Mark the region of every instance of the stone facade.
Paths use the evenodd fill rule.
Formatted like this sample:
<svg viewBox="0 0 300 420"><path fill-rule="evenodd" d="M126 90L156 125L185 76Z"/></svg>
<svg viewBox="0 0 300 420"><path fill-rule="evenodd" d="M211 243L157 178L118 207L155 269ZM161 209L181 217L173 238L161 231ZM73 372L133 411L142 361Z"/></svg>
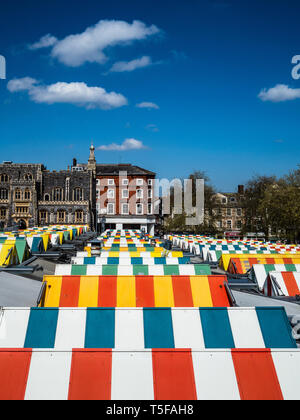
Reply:
<svg viewBox="0 0 300 420"><path fill-rule="evenodd" d="M22 228L26 228L39 225L62 224L87 224L93 227L95 218L94 211L94 177L92 171L83 166L81 171L74 170L74 167L66 171L53 172L47 171L43 164L17 164L10 162L3 162L0 166L0 224L2 228L12 227L16 225Z"/></svg>

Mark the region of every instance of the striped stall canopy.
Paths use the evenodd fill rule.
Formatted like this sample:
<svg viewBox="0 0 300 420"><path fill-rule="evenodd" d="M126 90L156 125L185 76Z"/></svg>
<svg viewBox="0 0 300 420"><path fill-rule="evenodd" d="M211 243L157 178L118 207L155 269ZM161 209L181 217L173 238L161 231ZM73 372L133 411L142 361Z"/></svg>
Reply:
<svg viewBox="0 0 300 420"><path fill-rule="evenodd" d="M127 276L146 275L160 276L167 275L211 275L211 270L209 265L199 264L194 265L190 264L158 265L141 265L137 264L131 265L78 265L62 264L57 266L56 264L55 275L123 275Z"/></svg>
<svg viewBox="0 0 300 420"><path fill-rule="evenodd" d="M283 272L270 271L267 278L266 283L264 287L265 294L269 296L289 296L294 297L300 294L300 272L291 272L287 271Z"/></svg>
<svg viewBox="0 0 300 420"><path fill-rule="evenodd" d="M48 307L226 307L231 306L224 283L228 281L225 275L212 275L210 276L44 276L44 280L47 284L41 306Z"/></svg>
<svg viewBox="0 0 300 420"><path fill-rule="evenodd" d="M159 349L136 351L74 349L73 351L67 351L32 349L2 349L0 353L0 400L8 400L168 400L289 400L300 399L300 350L271 349L193 350L186 349L176 350L167 350Z"/></svg>
<svg viewBox="0 0 300 420"><path fill-rule="evenodd" d="M293 272L300 272L300 264L254 264L251 269L251 277L253 280L257 282L258 286L261 291L264 289L269 272L273 271L282 272L290 271Z"/></svg>
<svg viewBox="0 0 300 420"><path fill-rule="evenodd" d="M178 258L183 257L183 252L181 251L167 251L165 250L161 252L155 250L154 252L145 251L141 251L137 250L139 251L120 252L116 251L101 251L101 257L115 257L120 258L125 257L129 258L134 257L146 257L150 258L165 257L174 257Z"/></svg>
<svg viewBox="0 0 300 420"><path fill-rule="evenodd" d="M291 264L300 264L300 256L292 256L291 254L287 254L283 255L277 254L278 255L261 256L257 257L249 256L237 257L237 256L229 258L228 264L226 269L229 273L233 273L244 274L251 269L254 264L282 264L286 265ZM221 261L225 257L231 257L227 255L222 255Z"/></svg>
<svg viewBox="0 0 300 420"><path fill-rule="evenodd" d="M71 261L73 265L119 265L169 265L187 264L191 261L189 257L159 257L155 258L145 257L129 257L121 255L118 257L72 257Z"/></svg>
<svg viewBox="0 0 300 420"><path fill-rule="evenodd" d="M76 348L109 348L142 350L146 348L191 348L195 349L212 348L297 348L296 342L292 337L290 324L283 308L275 308L125 308L77 308L73 309L45 308L4 308L0 325L0 348L52 348L66 350Z"/></svg>

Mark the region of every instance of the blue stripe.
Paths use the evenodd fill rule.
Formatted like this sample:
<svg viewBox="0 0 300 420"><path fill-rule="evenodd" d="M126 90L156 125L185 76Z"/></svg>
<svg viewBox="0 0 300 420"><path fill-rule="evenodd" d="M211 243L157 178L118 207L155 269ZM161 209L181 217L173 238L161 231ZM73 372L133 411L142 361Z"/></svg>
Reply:
<svg viewBox="0 0 300 420"><path fill-rule="evenodd" d="M257 315L260 325L266 348L297 348L296 343L292 336L291 327L286 314L284 308L280 307L276 308L264 307L258 308L257 306L256 311Z"/></svg>
<svg viewBox="0 0 300 420"><path fill-rule="evenodd" d="M93 264L93 266L96 262L96 258L94 257L84 257L84 261L83 264L85 265L89 264Z"/></svg>
<svg viewBox="0 0 300 420"><path fill-rule="evenodd" d="M58 309L48 308L31 308L29 318L24 346L26 348L54 348L55 346L56 331L57 327L58 313Z"/></svg>
<svg viewBox="0 0 300 420"><path fill-rule="evenodd" d="M108 257L107 260L107 264L115 265L119 264L119 258L117 257Z"/></svg>
<svg viewBox="0 0 300 420"><path fill-rule="evenodd" d="M181 264L186 264L190 262L190 257L179 257L178 259L178 263Z"/></svg>
<svg viewBox="0 0 300 420"><path fill-rule="evenodd" d="M107 308L103 309L95 308L87 308L86 322L85 343L85 348L114 348L115 344L115 308Z"/></svg>
<svg viewBox="0 0 300 420"><path fill-rule="evenodd" d="M141 257L131 257L131 264L133 265L137 264L138 265L143 265L143 258Z"/></svg>
<svg viewBox="0 0 300 420"><path fill-rule="evenodd" d="M205 345L206 348L235 348L235 346L231 328L227 310L226 308L208 308L202 309L201 307L200 311L200 315Z"/></svg>
<svg viewBox="0 0 300 420"><path fill-rule="evenodd" d="M143 308L144 331L145 343L145 348L174 348L175 346L174 341L171 310L170 308Z"/></svg>
<svg viewBox="0 0 300 420"><path fill-rule="evenodd" d="M166 258L164 257L156 257L155 256L154 261L155 264L164 265L166 264Z"/></svg>

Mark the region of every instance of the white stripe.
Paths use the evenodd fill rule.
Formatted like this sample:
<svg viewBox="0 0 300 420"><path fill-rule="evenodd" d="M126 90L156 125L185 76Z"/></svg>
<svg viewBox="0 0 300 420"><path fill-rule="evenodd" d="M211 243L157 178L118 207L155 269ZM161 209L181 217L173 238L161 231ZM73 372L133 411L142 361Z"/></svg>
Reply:
<svg viewBox="0 0 300 420"><path fill-rule="evenodd" d="M55 344L55 349L63 349L84 348L85 339L86 317L86 309L74 308L76 309L59 309L57 326Z"/></svg>
<svg viewBox="0 0 300 420"><path fill-rule="evenodd" d="M99 265L98 266L93 264L88 264L87 266L86 275L102 275L102 271L103 267Z"/></svg>
<svg viewBox="0 0 300 420"><path fill-rule="evenodd" d="M0 313L0 348L24 348L25 341L28 324L30 313L30 309L29 308L25 309L3 309L3 317Z"/></svg>
<svg viewBox="0 0 300 420"><path fill-rule="evenodd" d="M281 273L279 272L271 271L270 273L269 271L269 276L275 277L275 278L281 289L283 294L286 296L290 296L289 295L285 282ZM273 281L272 284L272 292L273 296L276 289L273 285ZM274 294L277 296L278 294L279 293Z"/></svg>
<svg viewBox="0 0 300 420"><path fill-rule="evenodd" d="M152 359L152 352L135 352L131 353L127 352L112 352L112 374L111 397L112 400L154 400L153 376Z"/></svg>
<svg viewBox="0 0 300 420"><path fill-rule="evenodd" d="M71 275L71 271L72 265L64 264L57 264L55 268L55 275Z"/></svg>
<svg viewBox="0 0 300 420"><path fill-rule="evenodd" d="M253 270L254 268L255 277L258 284L260 290L263 290L265 281L266 281L267 277L267 274L264 265L254 265Z"/></svg>
<svg viewBox="0 0 300 420"><path fill-rule="evenodd" d="M119 277L121 275L125 275L125 276L129 275L129 276L133 275L133 265L119 265L118 268L118 273Z"/></svg>
<svg viewBox="0 0 300 420"><path fill-rule="evenodd" d="M238 309L228 309L228 314L236 349L237 348L265 348L265 345L260 326L255 309L246 308L248 310Z"/></svg>
<svg viewBox="0 0 300 420"><path fill-rule="evenodd" d="M160 276L164 276L164 272L163 265L151 265L153 266L149 266L148 269L149 275Z"/></svg>
<svg viewBox="0 0 300 420"><path fill-rule="evenodd" d="M195 275L195 266L193 265L179 265L179 271L180 275Z"/></svg>
<svg viewBox="0 0 300 420"><path fill-rule="evenodd" d="M285 400L300 400L300 351L272 351L272 356L283 396Z"/></svg>
<svg viewBox="0 0 300 420"><path fill-rule="evenodd" d="M115 308L115 347L119 349L135 349L139 350L145 348L144 339L143 310L136 309L121 309Z"/></svg>
<svg viewBox="0 0 300 420"><path fill-rule="evenodd" d="M175 348L205 348L205 347L199 309L194 310L184 309L180 309L172 308L172 315L173 331L175 344Z"/></svg>
<svg viewBox="0 0 300 420"><path fill-rule="evenodd" d="M33 349L29 373L25 395L25 400L67 400L68 396L70 373L72 356L72 352L61 352L39 351L34 351Z"/></svg>
<svg viewBox="0 0 300 420"><path fill-rule="evenodd" d="M234 367L232 359L231 352L222 350L223 351L206 352L192 352L192 356L194 369L194 373L198 400L239 400L240 396Z"/></svg>

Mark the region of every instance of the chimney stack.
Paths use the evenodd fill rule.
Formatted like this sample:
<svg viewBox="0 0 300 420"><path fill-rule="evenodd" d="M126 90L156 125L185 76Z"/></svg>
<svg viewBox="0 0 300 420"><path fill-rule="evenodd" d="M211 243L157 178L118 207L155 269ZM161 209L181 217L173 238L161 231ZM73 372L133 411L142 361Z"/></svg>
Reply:
<svg viewBox="0 0 300 420"><path fill-rule="evenodd" d="M73 158L73 167L76 167L77 165L77 159L75 158Z"/></svg>
<svg viewBox="0 0 300 420"><path fill-rule="evenodd" d="M244 185L238 185L238 194L243 195L244 193Z"/></svg>

